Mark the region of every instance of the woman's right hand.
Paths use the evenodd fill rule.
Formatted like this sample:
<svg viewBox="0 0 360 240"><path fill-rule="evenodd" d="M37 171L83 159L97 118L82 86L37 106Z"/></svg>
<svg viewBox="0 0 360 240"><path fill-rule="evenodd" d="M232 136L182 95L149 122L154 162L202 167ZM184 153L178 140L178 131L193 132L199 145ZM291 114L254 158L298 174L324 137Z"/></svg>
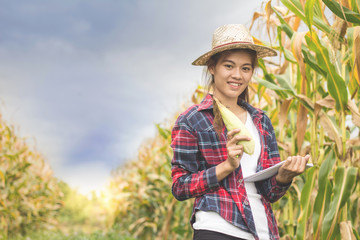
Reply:
<svg viewBox="0 0 360 240"><path fill-rule="evenodd" d="M227 145L226 143L228 157L225 161L216 166L216 174L218 181L222 180L231 173L237 168L239 167L241 158L243 154L243 150L244 148L242 144L236 145L240 141L247 141L251 140L249 137L239 134L241 130L239 129L234 129L236 130L229 131L227 135Z"/></svg>
<svg viewBox="0 0 360 240"><path fill-rule="evenodd" d="M250 141L251 139L247 136L239 134L237 133L240 133L241 129L235 129L233 130L228 132L227 137L227 145L226 143L228 157L226 161L227 161L230 167L234 170L239 167L240 163L240 161L244 152L244 148L242 144L236 145L240 141Z"/></svg>

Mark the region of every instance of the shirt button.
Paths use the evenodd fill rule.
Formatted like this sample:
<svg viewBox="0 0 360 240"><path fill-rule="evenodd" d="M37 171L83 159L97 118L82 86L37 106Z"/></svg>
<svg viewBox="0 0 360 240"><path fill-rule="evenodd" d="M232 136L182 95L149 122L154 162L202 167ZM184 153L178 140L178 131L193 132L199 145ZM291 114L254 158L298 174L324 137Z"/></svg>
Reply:
<svg viewBox="0 0 360 240"><path fill-rule="evenodd" d="M247 200L245 200L244 203L246 205L248 205L249 204Z"/></svg>

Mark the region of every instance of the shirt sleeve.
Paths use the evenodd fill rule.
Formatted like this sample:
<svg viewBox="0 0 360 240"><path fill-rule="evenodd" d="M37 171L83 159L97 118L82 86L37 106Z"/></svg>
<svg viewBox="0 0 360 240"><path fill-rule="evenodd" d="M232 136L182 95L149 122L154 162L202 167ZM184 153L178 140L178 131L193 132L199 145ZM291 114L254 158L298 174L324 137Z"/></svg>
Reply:
<svg viewBox="0 0 360 240"><path fill-rule="evenodd" d="M291 181L289 184L284 185L280 185L276 180L276 175L272 177L263 181L259 182L256 183L261 190L262 194L266 200L267 198L267 200L272 203L280 199L286 192L291 185Z"/></svg>
<svg viewBox="0 0 360 240"><path fill-rule="evenodd" d="M256 183L257 187L259 188L261 193L264 197L266 199L271 203L276 201L280 199L286 192L291 185L291 183L284 185L279 184L276 180L276 175L266 180L264 180ZM275 133L273 127L269 118L265 114L265 121L264 125L268 133L267 138L267 142L268 148L267 146L269 160L273 165L280 162L280 157L277 143Z"/></svg>
<svg viewBox="0 0 360 240"><path fill-rule="evenodd" d="M173 150L173 158L171 163L172 167L172 192L175 198L181 201L191 198L200 196L208 192L215 190L219 185L216 175L216 166L206 169L200 169L200 154L198 146L198 141L196 132L192 130L186 120L180 116L176 122L172 132L172 139L171 146Z"/></svg>

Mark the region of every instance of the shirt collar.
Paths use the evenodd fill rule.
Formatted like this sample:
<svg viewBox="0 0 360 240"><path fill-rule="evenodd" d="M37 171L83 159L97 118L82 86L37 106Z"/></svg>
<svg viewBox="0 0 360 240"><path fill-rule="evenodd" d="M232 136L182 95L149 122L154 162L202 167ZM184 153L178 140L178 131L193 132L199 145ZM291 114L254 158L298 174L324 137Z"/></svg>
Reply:
<svg viewBox="0 0 360 240"><path fill-rule="evenodd" d="M212 95L208 94L207 94L205 98L203 99L199 105L198 110L199 111L211 109L213 109L213 100Z"/></svg>

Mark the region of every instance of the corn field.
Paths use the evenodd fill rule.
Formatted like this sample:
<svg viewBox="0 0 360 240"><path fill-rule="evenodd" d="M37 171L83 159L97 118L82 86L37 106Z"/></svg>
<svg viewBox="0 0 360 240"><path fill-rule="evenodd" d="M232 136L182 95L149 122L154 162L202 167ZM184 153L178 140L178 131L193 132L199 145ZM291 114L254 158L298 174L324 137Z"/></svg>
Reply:
<svg viewBox="0 0 360 240"><path fill-rule="evenodd" d="M286 239L359 239L360 222L359 217L360 210L359 203L360 189L358 183L360 160L360 140L359 136L360 118L359 108L360 68L360 26L359 1L342 1L341 4L331 0L318 1L282 0L283 6L274 6L271 1L266 4L265 13L254 13L254 21L264 22L271 44L277 48L280 53L279 59L275 62L260 62L262 74L256 78L259 84L253 86L260 106L267 110L276 130L283 160L290 155L310 153L315 167L309 170L301 177L297 178L291 189L283 199L274 206L282 235ZM264 66L271 65L270 69Z"/></svg>
<svg viewBox="0 0 360 240"><path fill-rule="evenodd" d="M171 189L172 182L171 177L171 168L170 164L172 156L172 152L169 144L171 139L170 126L164 127L157 125L159 132L158 136L144 144L139 150L139 154L137 159L118 169L113 172L113 178L109 187L113 195L116 211L114 221L114 227L120 230L120 235L130 235L137 239L190 239L192 235L188 220L190 217L192 209L192 201L179 202L172 196Z"/></svg>
<svg viewBox="0 0 360 240"><path fill-rule="evenodd" d="M286 160L287 156L310 154L314 167L294 179L293 183L286 195L273 206L282 239L355 239L360 240L360 186L359 182L360 148L360 0L344 0L340 1L328 0L282 0L278 2L272 1L265 2L263 12L254 12L250 28L256 43L273 47L279 52L279 56L269 59L259 60L259 67L250 86L250 101L254 106L265 110L272 122L276 132L281 158ZM171 195L171 165L172 151L170 147L170 134L176 115L163 124L156 125L158 132L155 137L144 142L135 159L114 170L108 188L108 211L104 227L113 238L122 237L126 239L169 239L176 240L193 238L189 221L192 210L192 200L179 202ZM25 139L16 137L15 130L0 119L0 239L7 239L13 233L26 233L28 228L41 229L57 225L59 209L65 207L61 205L62 191L51 170L40 154L28 146ZM194 93L191 100L182 107L183 111L189 104L199 103L206 93L203 87L199 87ZM71 214L76 214L76 210L72 210Z"/></svg>
<svg viewBox="0 0 360 240"><path fill-rule="evenodd" d="M43 156L34 149L30 147L26 139L17 137L14 127L8 124L2 119L0 114L0 145L1 149L0 156L0 239L7 239L13 235L19 233L25 234L29 230L33 230L41 228L47 229L56 225L57 221L55 216L61 205L61 199L62 193L49 165L44 161Z"/></svg>
<svg viewBox="0 0 360 240"><path fill-rule="evenodd" d="M282 159L288 156L310 154L314 167L295 179L288 193L278 202L273 205L282 239L359 239L360 223L360 188L358 183L360 162L360 115L359 111L360 87L360 1L344 0L339 3L331 0L318 1L282 0L281 3L266 2L264 12L254 12L251 28L253 33L265 33L262 39L268 38L268 42L262 42L256 38L256 43L274 47L280 53L278 58L259 61L259 69L251 86L250 102L257 107L265 110L271 119L275 129ZM170 164L171 157L170 140L170 126L159 127L159 135L139 150L139 158L114 173L112 187L118 203L115 224L121 224L127 232L140 239L190 239L191 233L188 222L191 210L191 201L177 202L171 197ZM192 98L193 102L198 103L206 92L199 87Z"/></svg>

